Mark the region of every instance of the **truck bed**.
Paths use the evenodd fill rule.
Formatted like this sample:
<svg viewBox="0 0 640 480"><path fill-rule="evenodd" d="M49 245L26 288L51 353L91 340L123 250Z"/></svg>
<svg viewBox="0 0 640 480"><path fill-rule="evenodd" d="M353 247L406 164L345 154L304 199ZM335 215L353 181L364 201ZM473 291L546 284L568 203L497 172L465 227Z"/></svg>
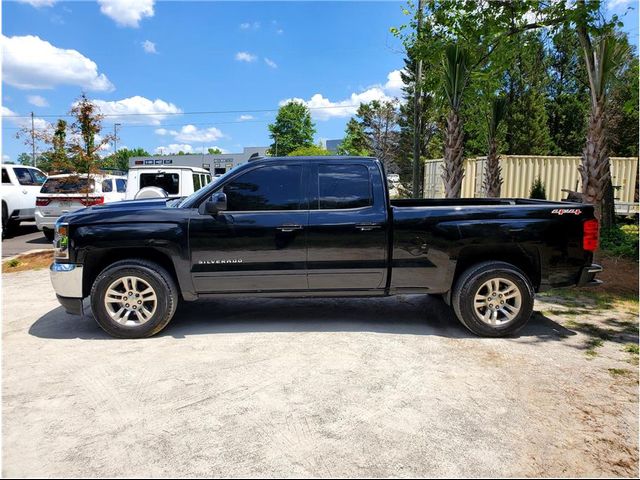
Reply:
<svg viewBox="0 0 640 480"><path fill-rule="evenodd" d="M392 207L444 207L467 206L520 205L555 204L572 206L572 202L564 202L544 200L517 198L461 198L457 199L393 199L389 201Z"/></svg>

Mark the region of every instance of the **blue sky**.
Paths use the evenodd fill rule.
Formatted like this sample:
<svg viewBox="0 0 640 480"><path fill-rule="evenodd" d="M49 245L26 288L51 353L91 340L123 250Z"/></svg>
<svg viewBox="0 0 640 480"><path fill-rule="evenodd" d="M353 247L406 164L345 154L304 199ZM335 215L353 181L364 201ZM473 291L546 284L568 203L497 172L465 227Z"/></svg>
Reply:
<svg viewBox="0 0 640 480"><path fill-rule="evenodd" d="M103 123L106 131L112 131L114 122L120 123L118 146L143 147L150 152L182 150L198 152L214 145L226 151L240 151L243 146L269 145L267 125L274 118L276 109L284 99L301 98L312 107L332 107L312 111L317 129L316 139L342 137L345 124L359 102L399 95L399 69L403 67L401 45L388 30L405 22L401 2L156 2L148 0L81 2L64 2L53 0L3 1L2 22L3 40L2 161L13 160L27 148L14 137L17 126L26 120L15 116L35 112L38 127L55 120L55 115L65 114L83 89L108 114ZM637 45L637 10L624 16L625 27ZM630 5L637 7L636 0L610 0L609 11L622 12ZM189 114L201 112L235 111L231 113ZM143 112L156 114L152 116L130 115Z"/></svg>

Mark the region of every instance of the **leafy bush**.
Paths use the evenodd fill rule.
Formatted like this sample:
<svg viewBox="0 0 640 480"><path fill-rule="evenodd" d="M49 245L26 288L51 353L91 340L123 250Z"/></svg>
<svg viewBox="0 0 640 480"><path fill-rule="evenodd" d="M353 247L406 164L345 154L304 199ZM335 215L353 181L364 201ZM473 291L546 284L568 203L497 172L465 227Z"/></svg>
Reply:
<svg viewBox="0 0 640 480"><path fill-rule="evenodd" d="M625 257L637 260L639 252L639 228L637 224L628 224L624 225L618 225L614 226L609 229L602 230L600 240L601 250L605 253L612 256Z"/></svg>
<svg viewBox="0 0 640 480"><path fill-rule="evenodd" d="M530 199L539 199L546 200L546 189L544 184L538 176L532 185L530 193Z"/></svg>

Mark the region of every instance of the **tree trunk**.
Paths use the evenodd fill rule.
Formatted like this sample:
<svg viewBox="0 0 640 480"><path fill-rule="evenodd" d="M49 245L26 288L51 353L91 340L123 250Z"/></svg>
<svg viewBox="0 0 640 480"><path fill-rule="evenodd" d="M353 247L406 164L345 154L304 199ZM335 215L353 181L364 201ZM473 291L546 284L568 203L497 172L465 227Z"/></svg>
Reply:
<svg viewBox="0 0 640 480"><path fill-rule="evenodd" d="M602 100L592 105L589 121L586 143L579 168L582 181L582 192L584 201L595 206L596 216L604 229L612 226L614 215L614 209L611 184L610 165L606 142L606 121L604 109L604 102ZM605 198L609 189L609 201Z"/></svg>
<svg viewBox="0 0 640 480"><path fill-rule="evenodd" d="M494 138L489 141L489 149L486 161L483 183L484 195L490 198L500 198L500 192L503 181L501 177L501 169L499 161L499 156L497 153L497 140Z"/></svg>
<svg viewBox="0 0 640 480"><path fill-rule="evenodd" d="M451 110L446 119L446 133L443 170L442 177L444 182L446 198L460 198L462 182L464 176L463 153L463 130L461 121L458 114L455 110Z"/></svg>

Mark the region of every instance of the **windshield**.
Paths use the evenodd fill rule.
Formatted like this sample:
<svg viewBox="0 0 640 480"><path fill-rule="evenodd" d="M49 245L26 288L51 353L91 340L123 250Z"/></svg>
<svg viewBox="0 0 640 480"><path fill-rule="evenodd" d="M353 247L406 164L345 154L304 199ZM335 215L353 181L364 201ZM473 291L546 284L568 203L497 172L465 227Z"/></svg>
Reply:
<svg viewBox="0 0 640 480"><path fill-rule="evenodd" d="M229 175L236 171L241 165L237 165L231 169L221 176L212 179L211 183L206 186L210 191L215 190L216 186L226 179ZM198 196L202 193L201 189L200 191L196 191L190 195L184 198L179 204L175 205L177 207L181 207L192 199Z"/></svg>

